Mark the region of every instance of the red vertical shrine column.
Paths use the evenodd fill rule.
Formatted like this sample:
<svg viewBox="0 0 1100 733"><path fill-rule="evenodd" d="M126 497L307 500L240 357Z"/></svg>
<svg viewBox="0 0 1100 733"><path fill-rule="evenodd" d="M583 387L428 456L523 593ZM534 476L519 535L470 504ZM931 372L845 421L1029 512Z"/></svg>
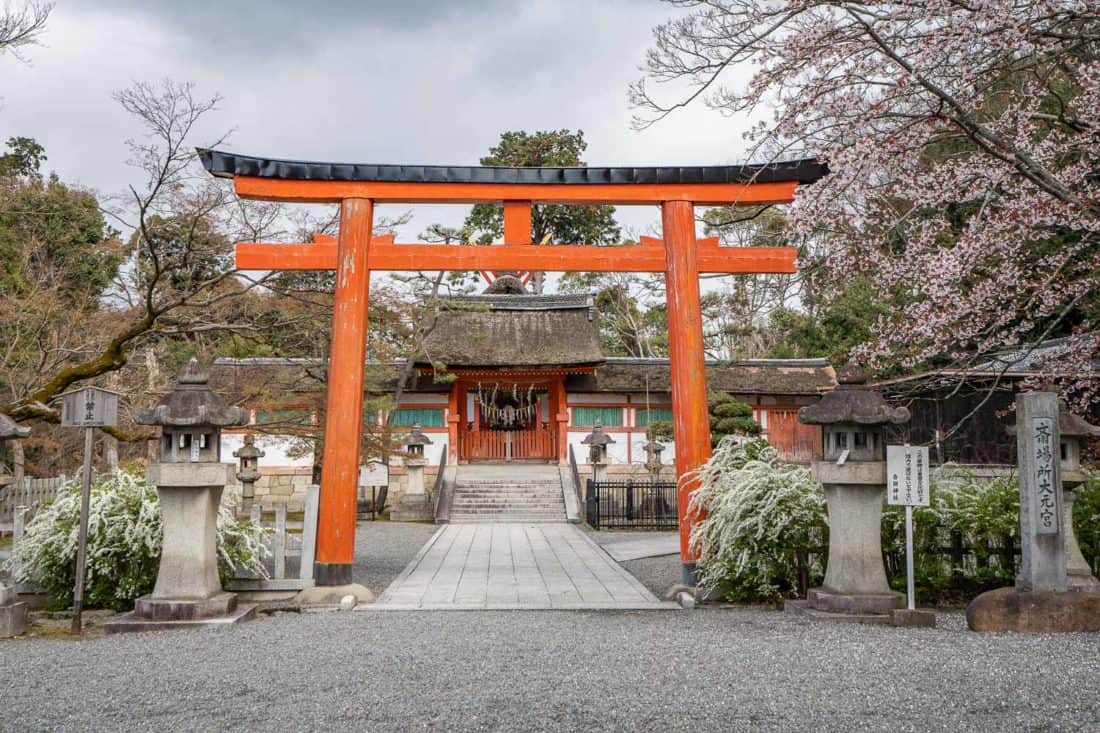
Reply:
<svg viewBox="0 0 1100 733"><path fill-rule="evenodd" d="M367 199L346 199L342 201L338 247L331 346L327 385L324 443L315 568L315 578L318 585L331 586L351 583L356 523L357 484L360 454L369 297L369 248L372 234L373 202Z"/></svg>
<svg viewBox="0 0 1100 733"><path fill-rule="evenodd" d="M711 451L697 253L693 203L686 201L668 201L662 204L662 224L666 255L666 274L665 283L667 304L675 458L678 481L678 497L680 544L684 583L692 586L696 584L696 557L690 547L690 535L697 517L688 514L689 497L699 483L690 474L709 459Z"/></svg>

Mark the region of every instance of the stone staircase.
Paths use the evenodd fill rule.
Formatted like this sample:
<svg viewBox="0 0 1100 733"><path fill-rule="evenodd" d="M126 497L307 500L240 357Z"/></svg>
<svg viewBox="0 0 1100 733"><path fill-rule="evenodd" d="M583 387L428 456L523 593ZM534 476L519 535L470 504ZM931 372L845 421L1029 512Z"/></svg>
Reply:
<svg viewBox="0 0 1100 733"><path fill-rule="evenodd" d="M558 467L517 464L508 466L475 465L458 467L449 519L451 523L517 522L566 522L566 515L562 485Z"/></svg>

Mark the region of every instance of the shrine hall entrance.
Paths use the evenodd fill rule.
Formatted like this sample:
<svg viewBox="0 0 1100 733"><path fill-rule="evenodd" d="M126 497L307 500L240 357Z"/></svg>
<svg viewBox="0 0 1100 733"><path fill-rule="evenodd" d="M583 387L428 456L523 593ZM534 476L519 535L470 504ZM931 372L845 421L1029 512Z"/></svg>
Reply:
<svg viewBox="0 0 1100 733"><path fill-rule="evenodd" d="M531 381L492 380L463 381L455 386L459 393L459 404L466 403L465 419L460 421L458 428L459 461L467 462L558 462L558 430L552 418L553 386L546 384L537 384Z"/></svg>

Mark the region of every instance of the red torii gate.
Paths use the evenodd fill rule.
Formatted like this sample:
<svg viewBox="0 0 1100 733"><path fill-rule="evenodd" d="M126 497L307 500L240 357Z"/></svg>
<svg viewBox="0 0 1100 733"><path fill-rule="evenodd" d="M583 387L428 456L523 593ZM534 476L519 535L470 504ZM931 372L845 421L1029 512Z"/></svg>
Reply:
<svg viewBox="0 0 1100 733"><path fill-rule="evenodd" d="M243 243L236 246L236 267L249 270L336 270L336 280L325 428L324 446L315 575L318 585L343 585L352 581L370 271L581 271L664 272L667 299L674 439L676 444L681 555L685 582L695 585L695 559L688 542L694 518L687 511L688 498L695 485L690 474L711 455L699 283L699 273L794 273L796 252L790 247L720 248L716 239L696 240L694 206L779 204L792 201L797 185L813 183L828 172L826 166L813 159L763 165L698 167L554 168L511 168L337 164L258 158L211 150L199 150L204 167L213 175L233 179L236 193L242 198L303 203L338 203L341 207L338 238L316 236L313 242L292 244ZM391 236L372 237L374 203L503 203L504 243L500 246L397 244ZM531 209L532 203L660 205L664 239L645 238L635 246L550 245L532 246Z"/></svg>

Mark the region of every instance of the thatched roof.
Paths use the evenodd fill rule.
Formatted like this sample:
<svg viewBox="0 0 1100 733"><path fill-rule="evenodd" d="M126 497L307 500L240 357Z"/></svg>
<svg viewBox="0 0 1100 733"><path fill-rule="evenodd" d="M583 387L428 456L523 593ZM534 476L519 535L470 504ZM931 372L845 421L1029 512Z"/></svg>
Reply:
<svg viewBox="0 0 1100 733"><path fill-rule="evenodd" d="M424 348L416 358L418 364L442 364L449 368L473 367L538 366L552 367L594 365L604 361L592 299L589 295L509 295L466 296L448 301L439 312L435 326L425 340Z"/></svg>
<svg viewBox="0 0 1100 733"><path fill-rule="evenodd" d="M836 373L825 359L759 359L729 364L707 363L708 389L736 394L800 395L816 395L832 389L836 384ZM670 367L667 359L609 358L595 372L593 376L583 378L589 390L605 392L670 392Z"/></svg>

